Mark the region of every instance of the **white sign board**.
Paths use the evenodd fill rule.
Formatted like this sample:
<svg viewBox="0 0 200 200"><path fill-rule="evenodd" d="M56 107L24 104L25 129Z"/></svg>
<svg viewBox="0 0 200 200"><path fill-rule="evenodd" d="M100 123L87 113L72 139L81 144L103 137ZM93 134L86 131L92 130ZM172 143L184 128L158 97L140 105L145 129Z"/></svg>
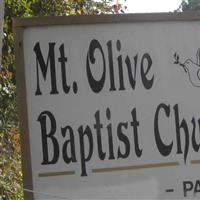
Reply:
<svg viewBox="0 0 200 200"><path fill-rule="evenodd" d="M142 15L48 18L24 20L15 20L15 24L17 36L16 43L18 63L18 79L21 107L23 116L22 129L26 131L23 141L24 157L25 189L27 193L33 191L33 199L46 199L45 194L51 199L65 198L70 199L136 199L140 198L147 199L187 199L200 198L200 137L200 50L200 15L190 14L150 14ZM30 188L26 183L26 179L31 180Z"/></svg>

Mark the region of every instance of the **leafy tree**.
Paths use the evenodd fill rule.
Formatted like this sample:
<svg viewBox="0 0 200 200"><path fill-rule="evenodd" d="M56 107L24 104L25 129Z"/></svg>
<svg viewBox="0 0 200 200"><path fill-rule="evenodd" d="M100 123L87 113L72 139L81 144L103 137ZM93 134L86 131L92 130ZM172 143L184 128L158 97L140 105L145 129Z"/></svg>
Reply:
<svg viewBox="0 0 200 200"><path fill-rule="evenodd" d="M178 9L176 10L179 11L196 11L200 10L200 0L189 0L185 1L187 0L182 0L182 1Z"/></svg>
<svg viewBox="0 0 200 200"><path fill-rule="evenodd" d="M53 16L73 15L82 14L92 14L121 13L123 12L122 5L116 0L116 4L111 5L112 0L65 0L5 0L5 13L3 30L4 34L2 53L2 66L0 66L0 138L0 200L23 200L21 161L20 145L20 136L18 118L16 107L15 63L14 50L14 41L12 29L12 17Z"/></svg>

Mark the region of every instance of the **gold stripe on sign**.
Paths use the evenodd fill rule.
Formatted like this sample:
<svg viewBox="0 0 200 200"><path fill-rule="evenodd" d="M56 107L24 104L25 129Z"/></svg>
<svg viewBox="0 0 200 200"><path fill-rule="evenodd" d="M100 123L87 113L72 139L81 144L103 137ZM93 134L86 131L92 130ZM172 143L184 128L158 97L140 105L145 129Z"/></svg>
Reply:
<svg viewBox="0 0 200 200"><path fill-rule="evenodd" d="M200 160L191 160L191 162L189 163L194 164L200 164Z"/></svg>
<svg viewBox="0 0 200 200"><path fill-rule="evenodd" d="M165 163L154 163L141 165L125 166L118 167L104 168L100 168L92 169L92 172L95 173L113 172L121 171L132 170L147 169L156 168L169 167L178 166L179 164L179 162L167 162Z"/></svg>
<svg viewBox="0 0 200 200"><path fill-rule="evenodd" d="M74 175L75 173L75 171L63 171L61 172L55 172L41 173L38 174L38 177L44 177L57 176L61 176Z"/></svg>

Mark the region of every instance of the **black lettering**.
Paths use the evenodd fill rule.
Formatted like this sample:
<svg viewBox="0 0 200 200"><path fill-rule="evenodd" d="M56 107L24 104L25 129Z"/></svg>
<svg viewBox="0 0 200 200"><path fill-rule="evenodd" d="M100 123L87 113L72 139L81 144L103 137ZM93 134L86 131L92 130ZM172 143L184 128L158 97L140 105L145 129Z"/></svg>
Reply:
<svg viewBox="0 0 200 200"><path fill-rule="evenodd" d="M94 129L96 129L97 137L98 153L100 159L102 160L106 159L105 158L106 153L104 151L103 153L102 146L102 141L101 134L101 130L103 127L103 126L100 121L100 114L99 109L95 114L96 124L94 124Z"/></svg>
<svg viewBox="0 0 200 200"><path fill-rule="evenodd" d="M65 64L67 61L67 57L65 57L64 44L62 44L59 49L60 51L60 58L58 58L58 60L61 64L61 68L62 82L63 90L65 93L69 93L70 89L70 85L69 87L67 83L66 70L66 64Z"/></svg>
<svg viewBox="0 0 200 200"><path fill-rule="evenodd" d="M49 50L48 54L47 63L45 63L40 47L40 43L38 42L37 42L33 50L35 51L36 57L36 61L37 79L37 88L35 94L36 95L41 95L42 93L40 89L39 76L39 64L41 69L44 80L46 80L47 73L47 69L50 62L50 66L51 82L51 90L50 94L58 94L58 92L56 82L56 78L55 61L55 54L54 49L55 43L49 43Z"/></svg>
<svg viewBox="0 0 200 200"><path fill-rule="evenodd" d="M90 44L88 53L87 58L86 67L87 75L89 83L90 86L93 91L93 92L98 93L103 89L104 84L106 76L106 66L105 59L104 55L103 50L100 43L99 44L98 40L93 39ZM99 50L101 52L103 63L103 72L101 77L100 80L95 80L91 71L90 66L90 61L93 64L95 64L95 59L94 54L95 50Z"/></svg>
<svg viewBox="0 0 200 200"><path fill-rule="evenodd" d="M195 184L194 193L195 194L200 192L200 180L197 180Z"/></svg>
<svg viewBox="0 0 200 200"><path fill-rule="evenodd" d="M82 126L81 125L78 129L80 142L80 148L81 164L81 176L87 176L86 166L86 162L87 162L91 159L93 152L93 139L91 130L89 126L88 125L84 131ZM88 155L86 155L85 150L86 149L85 142L85 137L87 137L88 141L87 150L88 148Z"/></svg>
<svg viewBox="0 0 200 200"><path fill-rule="evenodd" d="M192 182L190 181L183 181L183 187L184 197L187 197L187 192L192 190L194 186Z"/></svg>
<svg viewBox="0 0 200 200"><path fill-rule="evenodd" d="M192 139L192 145L195 152L198 152L200 147L200 141L198 144L196 140L196 139L195 135L196 136L195 132L196 130L196 125L194 117L193 116L191 123L192 121L193 126ZM200 125L200 121L199 119L198 122L199 126ZM200 132L200 126L199 127L199 134Z"/></svg>
<svg viewBox="0 0 200 200"><path fill-rule="evenodd" d="M154 74L151 79L148 79L147 76L149 72L152 65L152 60L149 54L147 53L145 53L142 58L141 65L141 76L143 84L146 89L150 89L152 87L154 80ZM146 69L144 72L144 62L146 59L148 64Z"/></svg>
<svg viewBox="0 0 200 200"><path fill-rule="evenodd" d="M160 135L159 124L159 114L162 108L164 111L166 116L169 117L170 115L170 108L169 104L168 106L162 103L157 107L157 108L154 121L154 131L156 144L160 153L164 156L168 156L169 155L171 151L173 146L173 142L170 142L172 143L168 145L163 142Z"/></svg>
<svg viewBox="0 0 200 200"><path fill-rule="evenodd" d="M57 140L54 136L56 131L56 121L53 115L50 111L43 111L39 116L37 120L39 121L41 126L42 140L43 159L43 160L41 164L43 165L54 164L58 161L59 155L59 144ZM48 144L48 140L49 138L53 145L53 155L51 161L49 158ZM50 121L50 128L51 126L49 133L47 133L47 116Z"/></svg>
<svg viewBox="0 0 200 200"><path fill-rule="evenodd" d="M118 60L119 74L119 79L120 85L119 90L125 90L123 72L122 56L123 55L119 55L117 59ZM117 41L117 49L120 53L121 47L121 43L118 39Z"/></svg>
<svg viewBox="0 0 200 200"><path fill-rule="evenodd" d="M118 158L127 158L129 156L130 152L130 143L128 138L122 131L123 128L127 129L128 127L128 122L123 122L125 123L119 123L119 124L117 128L117 133L119 140L123 142L125 147L125 152L123 153L122 154L119 146L118 148Z"/></svg>
<svg viewBox="0 0 200 200"><path fill-rule="evenodd" d="M189 146L189 132L186 120L185 121L184 117L180 124L179 115L179 110L178 105L177 103L174 107L175 117L176 134L177 142L177 154L182 154L183 152L182 153L181 137L181 132L180 130L182 129L185 136L185 141L184 156L184 160L186 164L187 157Z"/></svg>
<svg viewBox="0 0 200 200"><path fill-rule="evenodd" d="M138 56L137 54L134 58L134 78L132 74L132 69L131 65L130 58L127 56L125 60L127 67L129 79L129 82L133 90L134 89L135 89L136 80L136 76L137 62Z"/></svg>
<svg viewBox="0 0 200 200"><path fill-rule="evenodd" d="M131 113L132 115L132 120L131 125L133 128L134 141L135 145L135 152L138 158L139 157L142 155L142 150L139 146L138 131L139 121L137 120L136 109L137 108L134 108Z"/></svg>
<svg viewBox="0 0 200 200"><path fill-rule="evenodd" d="M67 127L61 128L61 133L63 137L65 137L67 132L69 132L70 139L66 141L65 142L63 146L63 159L67 164L71 162L76 162L77 160L76 161L75 147L75 143L73 129L69 126L65 126ZM70 144L70 148L71 156L68 155L67 150L67 149Z"/></svg>
<svg viewBox="0 0 200 200"><path fill-rule="evenodd" d="M111 159L115 159L114 154L113 143L112 130L112 126L110 122L107 126L108 135L109 149L109 157L110 161ZM109 121L111 118L111 113L109 108L107 108L106 112L106 116Z"/></svg>
<svg viewBox="0 0 200 200"><path fill-rule="evenodd" d="M113 55L112 46L112 42L110 41L109 40L107 44L108 52L109 65L110 75L110 91L114 91L116 90L115 86L115 82L114 77L116 76L114 76L113 61Z"/></svg>

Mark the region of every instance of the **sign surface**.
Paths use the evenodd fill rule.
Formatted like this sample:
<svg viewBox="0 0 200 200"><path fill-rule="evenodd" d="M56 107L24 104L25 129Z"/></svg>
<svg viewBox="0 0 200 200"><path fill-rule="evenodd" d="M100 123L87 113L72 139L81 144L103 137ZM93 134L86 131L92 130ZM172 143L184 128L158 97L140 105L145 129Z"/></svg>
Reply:
<svg viewBox="0 0 200 200"><path fill-rule="evenodd" d="M19 99L22 120L23 160L25 192L26 198L45 199L46 195L51 199L65 198L70 199L136 199L140 198L147 199L200 198L200 179L199 175L200 167L200 111L199 107L200 91L200 14L146 14L138 15L49 18L22 20L15 19L16 39L16 53L18 65L18 75Z"/></svg>

